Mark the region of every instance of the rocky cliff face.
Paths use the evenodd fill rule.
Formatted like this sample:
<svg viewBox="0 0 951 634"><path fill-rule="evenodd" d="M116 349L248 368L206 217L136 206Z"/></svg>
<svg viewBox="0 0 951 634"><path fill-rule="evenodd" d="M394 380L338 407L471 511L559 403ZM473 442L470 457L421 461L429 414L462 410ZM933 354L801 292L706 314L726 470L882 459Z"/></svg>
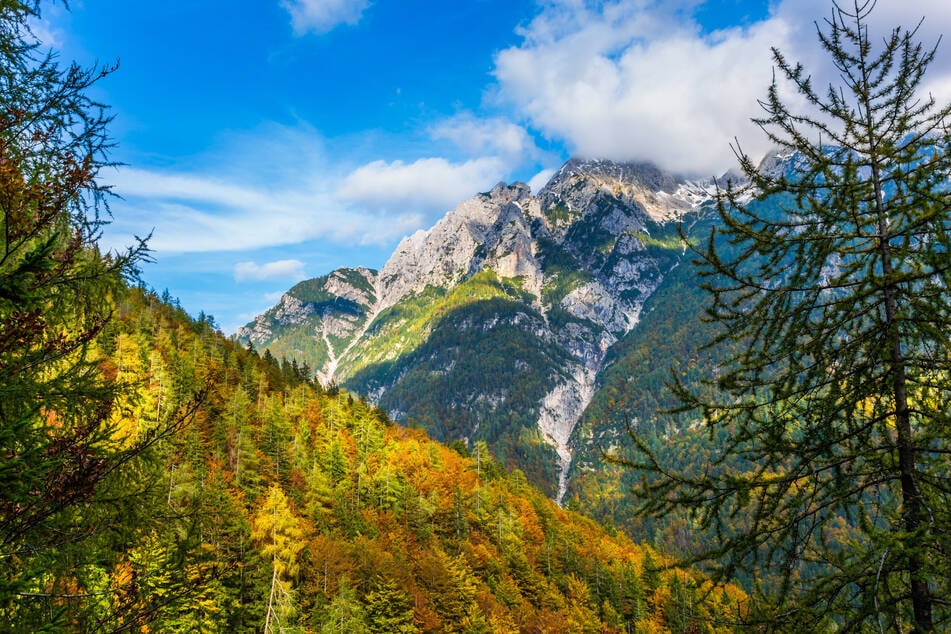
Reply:
<svg viewBox="0 0 951 634"><path fill-rule="evenodd" d="M272 308L237 334L278 356L293 356L313 365L323 381L339 381L376 401L398 419L420 423L439 439L485 440L510 466L518 467L560 501L565 489L573 453L572 436L576 423L595 392L609 349L637 323L645 301L684 255L676 224L710 200L712 184L689 182L648 165L571 159L536 196L523 183L503 184L460 204L430 229L405 238L379 273L364 269L345 269L295 286Z"/></svg>
<svg viewBox="0 0 951 634"><path fill-rule="evenodd" d="M524 213L533 197L527 185L519 183L510 186L501 183L490 191L462 203L428 231L420 231L402 240L380 273L381 307L393 306L407 295L421 292L428 286L447 288L458 284L485 267L504 272L503 277L514 277L520 275L537 276L540 271L531 251L531 240Z"/></svg>

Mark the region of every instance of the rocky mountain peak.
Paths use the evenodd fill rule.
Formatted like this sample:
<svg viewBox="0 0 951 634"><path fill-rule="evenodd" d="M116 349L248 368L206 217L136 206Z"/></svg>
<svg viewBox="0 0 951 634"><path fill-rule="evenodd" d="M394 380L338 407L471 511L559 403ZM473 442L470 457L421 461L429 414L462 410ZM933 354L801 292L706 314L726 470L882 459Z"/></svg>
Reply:
<svg viewBox="0 0 951 634"><path fill-rule="evenodd" d="M532 198L532 192L530 186L523 182L517 181L511 184L500 182L496 185L488 192L481 194L483 197L503 203L511 202L520 203Z"/></svg>
<svg viewBox="0 0 951 634"><path fill-rule="evenodd" d="M507 426L526 425L548 443L554 463L545 473L556 497L563 496L572 456L571 439L576 423L595 391L610 348L636 326L645 302L684 255L675 223L712 197L705 186L665 172L651 164L573 159L565 164L536 196L525 183L501 183L457 205L429 229L404 237L378 274L366 269L345 269L300 284L286 294L280 304L240 332L260 346L280 345L284 354L296 354L312 341L310 361L323 381L340 381L388 409L397 421L407 417L432 421L435 436L486 440L496 447L522 435Z"/></svg>
<svg viewBox="0 0 951 634"><path fill-rule="evenodd" d="M667 172L648 162L621 162L572 158L560 169L539 193L540 207L552 230L557 231L575 221L593 201L610 199L618 202L621 207L639 209L645 219L663 222L677 219L710 199L715 189L714 182L695 181Z"/></svg>
<svg viewBox="0 0 951 634"><path fill-rule="evenodd" d="M605 182L621 182L633 185L638 185L652 191L662 191L672 195L680 184L684 183L687 179L662 170L654 164L649 162L619 162L608 160L597 160L578 158L572 158L560 169L546 187L555 185L562 180L571 180L575 178L592 178Z"/></svg>

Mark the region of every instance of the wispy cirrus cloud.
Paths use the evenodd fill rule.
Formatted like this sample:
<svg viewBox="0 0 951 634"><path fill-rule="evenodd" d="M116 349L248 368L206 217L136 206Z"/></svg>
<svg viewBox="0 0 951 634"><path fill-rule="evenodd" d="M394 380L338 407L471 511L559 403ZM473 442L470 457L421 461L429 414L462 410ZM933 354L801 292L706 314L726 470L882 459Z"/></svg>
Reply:
<svg viewBox="0 0 951 634"><path fill-rule="evenodd" d="M122 198L112 203L115 221L107 228L105 246L117 248L130 243L131 236L152 234L149 244L158 254L241 251L301 244L316 240L339 245L385 245L428 225L457 203L491 187L509 172L512 162L495 156L456 160L436 156L409 161L360 160L362 156L347 156L343 151L325 149L323 137L308 127L291 128L270 124L234 137L186 165L159 169L121 168L108 179Z"/></svg>
<svg viewBox="0 0 951 634"><path fill-rule="evenodd" d="M294 34L302 35L308 32L318 34L326 33L341 25L356 25L370 4L369 0L282 0L281 6L290 13Z"/></svg>
<svg viewBox="0 0 951 634"><path fill-rule="evenodd" d="M28 20L29 28L36 40L45 48L58 48L62 46L63 40L63 32L49 21L41 17L33 17Z"/></svg>
<svg viewBox="0 0 951 634"><path fill-rule="evenodd" d="M327 190L315 187L301 188L292 185L276 186L257 186L220 180L220 175L166 173L152 170L122 169L114 180L116 191L123 196L122 211L109 229L109 234L123 236L152 234L150 245L154 251L178 253L243 250L290 244L321 238L339 242L384 243L400 236L420 223L419 214L396 211L383 218L377 213L342 204Z"/></svg>
<svg viewBox="0 0 951 634"><path fill-rule="evenodd" d="M389 162L380 160L370 162L350 172L342 181L337 193L341 199L372 208L410 208L415 206L430 213L449 210L463 200L471 197L479 191L491 188L507 170L506 164L501 158L489 156L456 163L440 157L419 159L410 163L399 160Z"/></svg>
<svg viewBox="0 0 951 634"><path fill-rule="evenodd" d="M252 261L238 262L234 267L234 277L236 281L257 281L281 279L290 279L294 281L300 281L307 278L304 268L304 263L296 259L285 259L262 264Z"/></svg>

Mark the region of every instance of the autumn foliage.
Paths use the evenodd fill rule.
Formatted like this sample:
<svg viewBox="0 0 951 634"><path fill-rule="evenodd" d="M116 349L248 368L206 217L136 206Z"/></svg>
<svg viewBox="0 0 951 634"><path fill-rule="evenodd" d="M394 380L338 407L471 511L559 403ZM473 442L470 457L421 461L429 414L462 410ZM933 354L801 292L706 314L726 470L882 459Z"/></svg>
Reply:
<svg viewBox="0 0 951 634"><path fill-rule="evenodd" d="M222 337L209 319L194 320L150 292L136 290L123 304L96 347L102 363L135 381L116 426L130 434L144 433L163 407L175 412L200 389L205 397L178 436L165 439L159 452L164 466L153 485L150 513L167 519L163 525L140 532L100 570L100 587L106 590L93 613L104 622L146 624L149 630L380 632L727 632L744 606L744 594L733 587L714 589L697 572L666 568L664 556L558 506L529 485L521 471L506 472L479 443L471 451L448 448L429 439L424 432L396 425L381 411L342 391L332 395L294 374L290 365L273 362Z"/></svg>

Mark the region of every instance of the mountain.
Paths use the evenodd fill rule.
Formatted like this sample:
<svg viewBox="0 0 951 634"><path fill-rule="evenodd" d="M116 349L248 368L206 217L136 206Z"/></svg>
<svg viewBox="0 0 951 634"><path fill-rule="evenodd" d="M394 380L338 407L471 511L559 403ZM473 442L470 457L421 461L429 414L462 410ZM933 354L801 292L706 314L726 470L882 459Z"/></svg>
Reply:
<svg viewBox="0 0 951 634"><path fill-rule="evenodd" d="M521 468L532 482L561 502L568 489L574 455L591 453L595 438L578 434L577 423L603 385L607 371L618 358L612 351L639 324L645 304L686 257L678 226L690 229L702 222L716 183L695 182L664 172L649 164L571 159L535 196L524 183L501 184L460 204L432 227L403 239L381 271L345 268L292 287L275 306L238 331L238 338L274 355L308 363L325 384L337 383L366 396L400 422L422 426L437 439L471 444L483 439L506 466Z"/></svg>

